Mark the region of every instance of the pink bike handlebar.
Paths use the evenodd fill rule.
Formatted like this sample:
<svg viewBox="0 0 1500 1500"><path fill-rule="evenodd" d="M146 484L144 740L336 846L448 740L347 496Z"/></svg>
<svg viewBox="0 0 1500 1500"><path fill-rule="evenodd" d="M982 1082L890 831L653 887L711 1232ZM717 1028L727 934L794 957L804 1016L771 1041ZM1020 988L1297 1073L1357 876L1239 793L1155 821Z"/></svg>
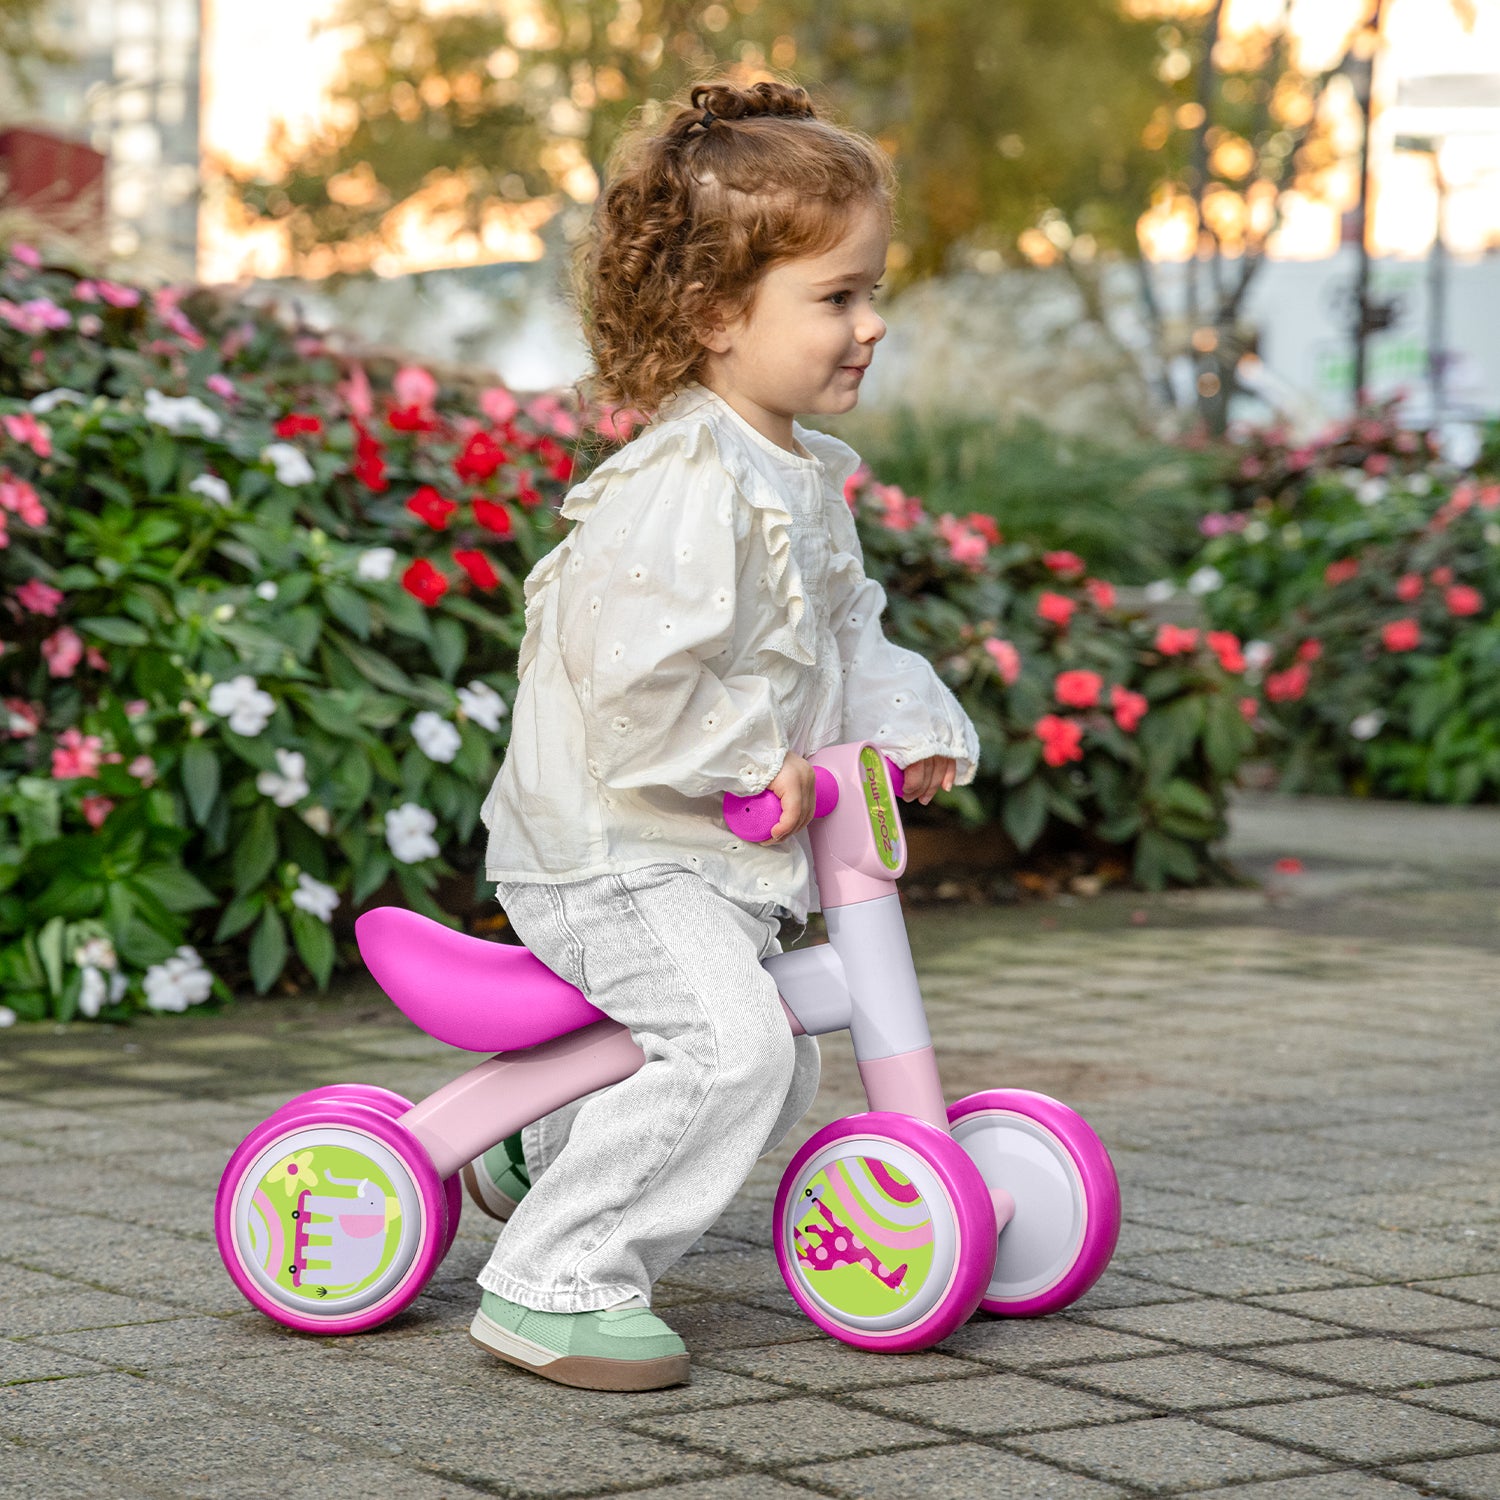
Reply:
<svg viewBox="0 0 1500 1500"><path fill-rule="evenodd" d="M731 832L748 842L767 842L782 813L781 798L768 788L759 794L748 798L729 793L724 794L723 803L725 822ZM815 766L815 817L820 818L832 812L839 802L839 786L833 774L821 766ZM895 795L900 796L904 779L902 770L886 757L886 763Z"/></svg>

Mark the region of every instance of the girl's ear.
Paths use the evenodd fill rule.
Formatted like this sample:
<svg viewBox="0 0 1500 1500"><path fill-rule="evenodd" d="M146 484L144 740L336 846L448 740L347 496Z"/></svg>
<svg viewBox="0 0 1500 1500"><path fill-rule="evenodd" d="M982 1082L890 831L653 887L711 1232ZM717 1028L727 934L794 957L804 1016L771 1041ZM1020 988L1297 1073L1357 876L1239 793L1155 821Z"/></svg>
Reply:
<svg viewBox="0 0 1500 1500"><path fill-rule="evenodd" d="M730 332L720 309L712 308L707 313L706 320L696 331L695 335L699 342L711 352L723 354L728 351L730 340ZM703 283L693 283L686 289L690 291L698 289Z"/></svg>

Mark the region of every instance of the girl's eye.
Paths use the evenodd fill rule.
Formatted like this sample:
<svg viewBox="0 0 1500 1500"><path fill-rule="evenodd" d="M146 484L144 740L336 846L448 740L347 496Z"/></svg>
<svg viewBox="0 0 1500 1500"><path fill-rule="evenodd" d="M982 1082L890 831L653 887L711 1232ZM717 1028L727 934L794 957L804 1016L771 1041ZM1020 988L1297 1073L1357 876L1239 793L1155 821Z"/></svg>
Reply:
<svg viewBox="0 0 1500 1500"><path fill-rule="evenodd" d="M846 299L852 294L848 291L840 291L830 295L827 300L842 308L848 304L838 299ZM883 289L883 282L872 287L871 297L874 301L874 294Z"/></svg>

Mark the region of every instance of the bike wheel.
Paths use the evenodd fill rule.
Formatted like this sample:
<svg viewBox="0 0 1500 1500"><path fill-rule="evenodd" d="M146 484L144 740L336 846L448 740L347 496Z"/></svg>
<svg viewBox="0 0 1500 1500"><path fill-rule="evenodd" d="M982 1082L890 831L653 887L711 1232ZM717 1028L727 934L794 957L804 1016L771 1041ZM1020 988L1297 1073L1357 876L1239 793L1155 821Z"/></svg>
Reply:
<svg viewBox="0 0 1500 1500"><path fill-rule="evenodd" d="M815 1134L796 1154L781 1181L774 1208L774 1243L780 1271L797 1305L824 1331L855 1348L894 1353L925 1348L942 1340L972 1315L991 1276L996 1234L993 1206L979 1170L947 1133L917 1118L889 1112L869 1112L837 1121Z"/></svg>
<svg viewBox="0 0 1500 1500"><path fill-rule="evenodd" d="M1081 1116L1052 1098L1028 1090L988 1090L966 1097L948 1109L953 1139L970 1155L989 1185L1006 1190L1015 1199L1015 1215L1000 1232L994 1270L979 1305L992 1314L1015 1317L1040 1316L1075 1303L1097 1280L1113 1255L1120 1228L1120 1194L1114 1167L1099 1137Z"/></svg>
<svg viewBox="0 0 1500 1500"><path fill-rule="evenodd" d="M338 1084L316 1088L293 1098L276 1111L277 1115L315 1103L330 1100L364 1104L377 1110L389 1118L398 1119L413 1107L413 1103L396 1092L379 1086L362 1084ZM459 1175L455 1173L443 1182L447 1218L443 1246L443 1259L451 1247L458 1229L463 1205L463 1186Z"/></svg>
<svg viewBox="0 0 1500 1500"><path fill-rule="evenodd" d="M443 1257L448 1220L444 1189L425 1149L406 1128L371 1105L332 1097L273 1115L250 1133L232 1155L221 1180L215 1207L215 1236L229 1276L253 1305L283 1325L305 1332L340 1334L359 1332L388 1320L415 1299Z"/></svg>

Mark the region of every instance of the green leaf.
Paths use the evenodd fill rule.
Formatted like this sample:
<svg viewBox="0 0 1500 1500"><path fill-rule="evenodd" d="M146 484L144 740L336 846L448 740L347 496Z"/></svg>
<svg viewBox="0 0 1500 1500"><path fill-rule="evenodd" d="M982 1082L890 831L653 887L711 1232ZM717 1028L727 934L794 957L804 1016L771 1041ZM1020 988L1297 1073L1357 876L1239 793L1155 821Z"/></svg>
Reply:
<svg viewBox="0 0 1500 1500"><path fill-rule="evenodd" d="M378 688L408 697L414 692L415 684L403 670L380 653L345 640L341 645L342 651L361 674Z"/></svg>
<svg viewBox="0 0 1500 1500"><path fill-rule="evenodd" d="M392 861L387 853L382 851L374 854L358 867L354 887L351 894L351 903L356 906L360 905L384 883L391 873Z"/></svg>
<svg viewBox="0 0 1500 1500"><path fill-rule="evenodd" d="M451 681L462 666L467 650L467 635L462 626L455 620L441 617L434 624L432 634L432 654L440 672L445 679Z"/></svg>
<svg viewBox="0 0 1500 1500"><path fill-rule="evenodd" d="M278 912L273 908L267 907L251 941L249 952L251 976L257 993L264 994L280 975L286 963L288 948L285 926Z"/></svg>
<svg viewBox="0 0 1500 1500"><path fill-rule="evenodd" d="M166 489L175 472L176 456L176 444L171 435L162 430L153 433L145 445L141 457L142 471L151 494L160 494Z"/></svg>
<svg viewBox="0 0 1500 1500"><path fill-rule="evenodd" d="M150 643L151 637L141 625L119 617L87 617L77 621L79 628L87 634L115 645L132 646L144 646Z"/></svg>
<svg viewBox="0 0 1500 1500"><path fill-rule="evenodd" d="M371 629L371 614L368 602L361 594L343 584L331 583L325 588L323 596L329 612L341 623L362 641L368 639Z"/></svg>
<svg viewBox="0 0 1500 1500"><path fill-rule="evenodd" d="M1005 795L1003 807L1003 823L1007 833L1020 851L1025 852L1036 840L1044 828L1047 816L1047 804L1045 791L1039 778L1034 778Z"/></svg>
<svg viewBox="0 0 1500 1500"><path fill-rule="evenodd" d="M55 916L44 925L37 937L37 949L46 977L49 989L55 995L59 995L63 987L64 959L64 946L66 922L62 916Z"/></svg>
<svg viewBox="0 0 1500 1500"><path fill-rule="evenodd" d="M273 867L278 853L278 843L271 809L264 802L257 806L244 827L233 857L233 875L236 894L242 895L262 885Z"/></svg>
<svg viewBox="0 0 1500 1500"><path fill-rule="evenodd" d="M215 905L219 899L182 865L174 862L162 862L142 868L134 878L136 884L145 888L170 911L182 913Z"/></svg>
<svg viewBox="0 0 1500 1500"><path fill-rule="evenodd" d="M336 948L329 925L314 915L299 908L294 908L291 919L293 938L297 952L315 978L320 990L326 990L336 957Z"/></svg>
<svg viewBox="0 0 1500 1500"><path fill-rule="evenodd" d="M190 741L184 750L180 767L183 786L195 821L201 826L207 822L220 789L220 769L218 756L213 747L200 738Z"/></svg>
<svg viewBox="0 0 1500 1500"><path fill-rule="evenodd" d="M236 897L224 911L214 934L213 942L218 943L236 936L261 914L265 903L264 891L256 891L247 895Z"/></svg>

